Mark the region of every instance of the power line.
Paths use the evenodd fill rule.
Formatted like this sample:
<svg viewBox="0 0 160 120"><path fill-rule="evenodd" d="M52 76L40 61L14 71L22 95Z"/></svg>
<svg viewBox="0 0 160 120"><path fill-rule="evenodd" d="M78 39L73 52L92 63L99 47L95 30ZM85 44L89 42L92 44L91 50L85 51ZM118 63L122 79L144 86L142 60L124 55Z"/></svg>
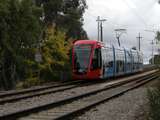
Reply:
<svg viewBox="0 0 160 120"><path fill-rule="evenodd" d="M98 17L94 15L90 12L88 11L85 11L88 15L94 18Z"/></svg>
<svg viewBox="0 0 160 120"><path fill-rule="evenodd" d="M127 6L128 8L132 10L132 11L137 17L138 18L139 18L144 25L147 26L147 24L143 18L134 10L136 9L134 9L130 6L126 0L123 0L123 1Z"/></svg>

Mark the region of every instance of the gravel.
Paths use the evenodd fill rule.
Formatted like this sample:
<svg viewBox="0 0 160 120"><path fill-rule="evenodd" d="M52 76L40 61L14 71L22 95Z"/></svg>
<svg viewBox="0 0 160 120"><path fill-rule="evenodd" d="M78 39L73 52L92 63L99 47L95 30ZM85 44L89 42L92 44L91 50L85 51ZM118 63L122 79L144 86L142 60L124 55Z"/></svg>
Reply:
<svg viewBox="0 0 160 120"><path fill-rule="evenodd" d="M0 98L0 102L4 100L5 98L5 100L10 99L19 98L20 97L24 97L31 96L36 94L41 94L45 93L50 94L47 92L51 92L59 90L66 89L72 87L76 86L75 85L71 85L69 86L65 86L57 87L53 88L55 87L43 90L35 91L36 92L31 92L23 94L17 95L13 95L2 98ZM39 95L37 95L37 96L38 96Z"/></svg>
<svg viewBox="0 0 160 120"><path fill-rule="evenodd" d="M92 91L96 89L104 87L104 86L100 85L102 84L99 85L95 84L97 85L92 85L88 86L73 88L75 89L66 90L63 92L59 92L51 94L44 95L31 98L30 98L23 100L18 101L13 103L8 103L1 105L0 106L0 115L5 115L3 114L11 113L16 111L20 111L25 109L34 107L48 103L55 102L63 99L72 97L73 96L82 94L87 92Z"/></svg>
<svg viewBox="0 0 160 120"><path fill-rule="evenodd" d="M136 89L125 94L115 99L109 101L94 108L88 111L84 114L83 115L78 117L79 118L75 118L75 120L145 120L145 117L148 115L146 114L148 110L147 105L148 102L147 97L147 89L146 87L142 87L137 89Z"/></svg>
<svg viewBox="0 0 160 120"><path fill-rule="evenodd" d="M121 96L112 100L105 102L107 103L101 104L99 105L92 109L91 109L80 116L74 119L75 120L147 120L148 118L149 111L149 107L147 95L147 90L150 89L157 87L157 85L160 85L160 78L158 78L158 79L148 83L142 87L138 88L128 92Z"/></svg>
<svg viewBox="0 0 160 120"><path fill-rule="evenodd" d="M129 118L132 116L134 116L134 114L139 108L139 106L143 106L143 104L147 103L146 92L146 88L139 88L139 89L132 91L123 96L126 96L124 97L120 97L97 107L88 112L83 116L77 119L88 120L112 120L124 120ZM97 89L102 88L106 86L106 84L101 84L97 85L96 83L96 85L80 87L64 91L65 92L59 92L52 94L40 96L35 97L22 100L12 103L7 103L3 105L0 105L0 116L5 114L23 110L29 108L35 107L41 105L52 102L55 102L61 100L65 98L69 98L73 96L78 95L91 91L95 90L97 87Z"/></svg>

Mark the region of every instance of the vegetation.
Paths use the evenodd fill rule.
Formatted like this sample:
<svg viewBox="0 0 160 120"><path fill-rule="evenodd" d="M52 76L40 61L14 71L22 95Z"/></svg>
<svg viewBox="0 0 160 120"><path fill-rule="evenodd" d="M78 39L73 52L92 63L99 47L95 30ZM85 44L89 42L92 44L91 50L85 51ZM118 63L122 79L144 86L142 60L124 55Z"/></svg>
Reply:
<svg viewBox="0 0 160 120"><path fill-rule="evenodd" d="M154 59L154 64L159 65L160 65L160 55L154 55L154 58L151 58L149 61L152 65L153 59Z"/></svg>
<svg viewBox="0 0 160 120"><path fill-rule="evenodd" d="M160 118L160 113L159 115L160 111L160 85L155 86L157 87L148 90L149 107L149 118L147 119L152 120L159 120ZM160 55L155 55L154 57L154 64L156 64L160 65ZM156 40L157 39L159 42L160 40L160 32L157 32ZM150 58L150 63L152 63L153 59L153 57L151 60Z"/></svg>
<svg viewBox="0 0 160 120"><path fill-rule="evenodd" d="M3 87L7 89L11 89L14 85L17 80L20 79L25 79L28 72L27 67L29 70L31 65L28 63L33 63L34 57L33 58L34 50L35 46L38 42L41 26L40 27L39 17L40 17L38 13L42 10L41 9L33 5L32 1L30 0L22 0L20 3L19 0L0 0L0 52L0 64L1 72L0 77L1 87Z"/></svg>
<svg viewBox="0 0 160 120"><path fill-rule="evenodd" d="M159 41L160 41L160 31L157 31L156 39Z"/></svg>
<svg viewBox="0 0 160 120"><path fill-rule="evenodd" d="M36 4L39 6L42 6L44 10L44 18L45 24L53 24L54 22L55 27L66 31L66 39L70 38L77 39L87 39L87 35L83 28L82 29L83 23L83 14L85 10L87 7L85 0L36 0Z"/></svg>
<svg viewBox="0 0 160 120"><path fill-rule="evenodd" d="M147 119L152 120L159 120L160 118L160 113L159 115L160 111L160 86L157 86L157 87L151 90L148 90L149 108L150 106L149 113L149 118ZM154 60L154 64L159 65L160 65L160 55L154 55ZM160 41L160 33L158 30L156 38L158 41L159 43ZM153 59L153 57L151 60L150 58L150 63L152 63Z"/></svg>
<svg viewBox="0 0 160 120"><path fill-rule="evenodd" d="M59 77L60 73L56 73L59 71L60 72L70 68L65 68L65 67L69 60L68 55L67 55L70 48L71 47L69 43L65 41L65 33L60 31L56 31L55 33L55 29L53 27L49 27L46 31L46 34L45 41L42 46L41 49L43 60L40 67L41 67L41 75L44 79L49 78L49 79L53 78L60 79Z"/></svg>
<svg viewBox="0 0 160 120"><path fill-rule="evenodd" d="M154 59L154 64L159 65L160 65L160 48L158 50L159 55L154 55L154 58L151 58L149 61L152 65L153 59ZM160 47L160 32L158 30L157 33L156 37L157 43L159 46Z"/></svg>
<svg viewBox="0 0 160 120"><path fill-rule="evenodd" d="M72 39L80 39L87 38L87 34L82 27L83 23L83 19L82 17L85 9L87 8L85 0L48 0L0 0L0 89L13 89L17 83L21 84L26 87L34 85L58 78L63 70L69 70L69 61L68 52L70 48ZM35 55L39 54L41 61L35 61Z"/></svg>
<svg viewBox="0 0 160 120"><path fill-rule="evenodd" d="M147 119L152 120L159 120L160 118L160 113L159 115L160 111L160 88L158 87L154 89L148 91L149 106L150 110L149 108L149 118Z"/></svg>

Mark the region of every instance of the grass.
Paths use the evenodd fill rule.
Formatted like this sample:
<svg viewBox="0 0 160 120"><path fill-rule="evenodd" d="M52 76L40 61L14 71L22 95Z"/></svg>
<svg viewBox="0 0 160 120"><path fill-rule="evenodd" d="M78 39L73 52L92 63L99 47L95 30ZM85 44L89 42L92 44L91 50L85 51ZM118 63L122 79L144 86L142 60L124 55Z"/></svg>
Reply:
<svg viewBox="0 0 160 120"><path fill-rule="evenodd" d="M155 88L151 89L148 90L148 94L149 104L149 116L148 120L160 120L160 85L156 86Z"/></svg>

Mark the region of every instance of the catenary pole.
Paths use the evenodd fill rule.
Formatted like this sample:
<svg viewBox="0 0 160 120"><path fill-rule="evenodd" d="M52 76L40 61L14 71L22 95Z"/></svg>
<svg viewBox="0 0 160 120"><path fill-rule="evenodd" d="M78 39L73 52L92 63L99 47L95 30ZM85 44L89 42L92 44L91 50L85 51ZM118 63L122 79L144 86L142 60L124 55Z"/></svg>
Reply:
<svg viewBox="0 0 160 120"><path fill-rule="evenodd" d="M100 19L100 17L99 15L96 21L98 22L98 41L101 40L99 41L103 42L103 22L107 21L105 20L107 19Z"/></svg>
<svg viewBox="0 0 160 120"><path fill-rule="evenodd" d="M140 52L141 49L141 40L143 37L142 38L140 32L138 36L139 37L135 37L138 39L138 46Z"/></svg>

